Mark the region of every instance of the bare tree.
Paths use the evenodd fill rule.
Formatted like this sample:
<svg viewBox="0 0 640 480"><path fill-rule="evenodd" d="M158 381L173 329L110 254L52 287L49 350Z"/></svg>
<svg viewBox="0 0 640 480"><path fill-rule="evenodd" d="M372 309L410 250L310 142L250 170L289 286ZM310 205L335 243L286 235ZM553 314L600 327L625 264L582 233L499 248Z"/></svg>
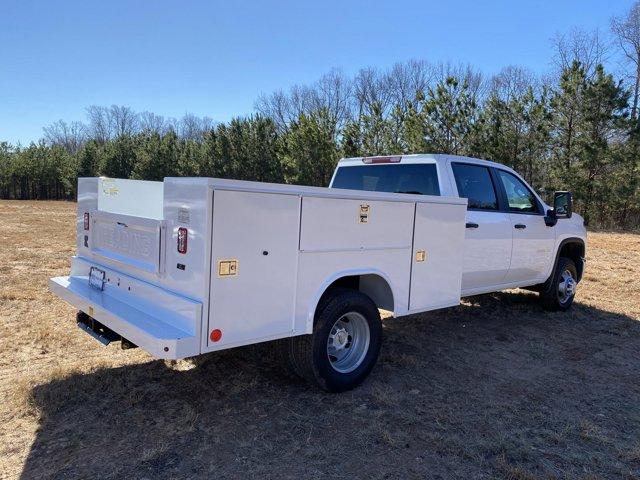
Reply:
<svg viewBox="0 0 640 480"><path fill-rule="evenodd" d="M217 126L219 122L217 122L210 117L206 116L202 117L201 118L201 137L203 134L212 130Z"/></svg>
<svg viewBox="0 0 640 480"><path fill-rule="evenodd" d="M192 113L186 113L180 121L179 126L179 134L182 138L194 140L199 138L201 132L200 127L200 119Z"/></svg>
<svg viewBox="0 0 640 480"><path fill-rule="evenodd" d="M180 130L181 126L180 125L180 120L179 120L174 117L169 117L165 119L165 133L166 133L171 131L177 134Z"/></svg>
<svg viewBox="0 0 640 480"><path fill-rule="evenodd" d="M466 84L471 95L474 101L479 101L484 97L488 90L489 86L481 72L469 64L445 62L439 62L433 69L434 74L431 83L445 83L448 78L454 78L458 80L460 84Z"/></svg>
<svg viewBox="0 0 640 480"><path fill-rule="evenodd" d="M501 70L498 74L492 77L490 84L490 90L502 100L507 102L514 98L522 97L531 87L536 91L539 86L539 82L533 72L525 68L517 66L507 66Z"/></svg>
<svg viewBox="0 0 640 480"><path fill-rule="evenodd" d="M390 99L394 106L400 106L404 111L410 105L416 106L416 94L419 92L425 92L435 76L434 68L426 61L414 59L404 63L396 63L384 76L383 81L385 85L385 90L389 92Z"/></svg>
<svg viewBox="0 0 640 480"><path fill-rule="evenodd" d="M107 107L93 105L88 107L87 108L87 116L89 120L88 132L90 137L98 141L103 143L109 140L113 135L111 128L109 110Z"/></svg>
<svg viewBox="0 0 640 480"><path fill-rule="evenodd" d="M290 100L289 104L291 121L295 121L301 113L311 113L316 107L314 100L314 95L311 87L304 85L294 85L290 91Z"/></svg>
<svg viewBox="0 0 640 480"><path fill-rule="evenodd" d="M326 113L326 117L332 124L336 135L351 116L352 82L339 70L333 70L323 76L311 86L301 85L293 85L287 93L279 90L269 95L260 95L255 104L255 108L258 113L273 120L280 131L284 130L302 114L311 114L315 112L322 111Z"/></svg>
<svg viewBox="0 0 640 480"><path fill-rule="evenodd" d="M112 105L109 110L109 119L110 129L115 136L131 135L137 132L139 127L139 119L138 114L129 107L124 106Z"/></svg>
<svg viewBox="0 0 640 480"><path fill-rule="evenodd" d="M616 37L617 43L624 55L626 62L631 65L633 72L631 76L634 87L633 91L631 117L634 121L638 119L638 104L640 92L640 2L636 1L626 15L612 18L611 23L611 28Z"/></svg>
<svg viewBox="0 0 640 480"><path fill-rule="evenodd" d="M389 109L391 101L389 89L384 80L384 74L373 68L364 68L359 71L354 80L354 95L355 107L357 115L361 115L371 113L375 108L380 108L383 113Z"/></svg>
<svg viewBox="0 0 640 480"><path fill-rule="evenodd" d="M317 101L314 97L314 93L311 87L300 85L293 85L287 94L282 89L268 95L261 94L255 104L256 111L263 116L270 118L274 121L280 131L286 130L291 123L297 120L301 113L309 113L317 107Z"/></svg>
<svg viewBox="0 0 640 480"><path fill-rule="evenodd" d="M93 105L87 108L87 116L89 121L88 130L88 136L101 142L105 142L115 137L134 134L140 130L140 116L134 111L130 107L114 105L107 107Z"/></svg>
<svg viewBox="0 0 640 480"><path fill-rule="evenodd" d="M68 153L73 154L77 153L82 147L86 140L86 127L82 122L74 121L69 124L62 120L58 120L52 124L43 128L45 141L52 145L61 145Z"/></svg>
<svg viewBox="0 0 640 480"><path fill-rule="evenodd" d="M178 128L177 130L180 136L185 139L198 141L202 140L204 133L211 130L215 125L213 120L209 117L199 117L191 113L186 113L178 123Z"/></svg>
<svg viewBox="0 0 640 480"><path fill-rule="evenodd" d="M269 95L261 94L255 103L254 107L259 114L265 117L272 119L280 132L284 131L292 119L291 116L291 101L288 95L282 90L278 90Z"/></svg>
<svg viewBox="0 0 640 480"><path fill-rule="evenodd" d="M557 70L557 77L559 77L562 71L571 66L574 61L580 62L585 71L586 76L590 78L594 75L597 64L603 64L607 60L608 52L608 46L605 39L601 36L598 30L589 31L579 28L574 28L567 33L563 34L557 33L552 39L552 47L554 51L552 62Z"/></svg>
<svg viewBox="0 0 640 480"><path fill-rule="evenodd" d="M310 95L313 110L323 110L327 112L329 119L332 123L334 128L334 134L337 134L351 117L351 102L352 82L339 70L334 69L327 74L323 75L311 90Z"/></svg>
<svg viewBox="0 0 640 480"><path fill-rule="evenodd" d="M142 131L155 132L162 134L166 133L168 127L166 119L162 116L153 113L151 112L145 111L139 114L139 126Z"/></svg>

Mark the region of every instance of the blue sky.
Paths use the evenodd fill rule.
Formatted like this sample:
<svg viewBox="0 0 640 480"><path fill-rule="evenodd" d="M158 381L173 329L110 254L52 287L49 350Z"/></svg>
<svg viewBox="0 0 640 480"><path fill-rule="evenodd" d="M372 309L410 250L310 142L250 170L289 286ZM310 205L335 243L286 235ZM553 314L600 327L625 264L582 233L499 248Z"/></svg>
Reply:
<svg viewBox="0 0 640 480"><path fill-rule="evenodd" d="M258 94L300 83L310 83L335 66L349 75L366 66L385 68L396 62L416 58L437 61L469 62L489 75L510 64L522 65L540 73L548 70L551 57L550 38L575 26L608 31L610 16L625 13L633 0L461 1L396 0L388 2L362 1L271 1L239 2L139 0L120 1L0 0L0 140L27 143L42 136L42 127L58 119L84 120L87 105L127 105L138 111L148 110L169 117L179 117L188 112L222 121L252 112Z"/></svg>

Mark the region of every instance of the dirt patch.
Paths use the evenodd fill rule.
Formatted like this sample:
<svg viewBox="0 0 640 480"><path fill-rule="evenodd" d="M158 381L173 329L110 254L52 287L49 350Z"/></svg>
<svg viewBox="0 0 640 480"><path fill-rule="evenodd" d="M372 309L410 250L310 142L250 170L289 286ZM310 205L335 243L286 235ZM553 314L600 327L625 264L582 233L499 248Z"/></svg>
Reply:
<svg viewBox="0 0 640 480"><path fill-rule="evenodd" d="M74 310L47 292L48 277L67 273L74 248L74 204L59 202L2 202L0 209L0 315L0 477L31 479L56 478L356 478L640 478L640 236L603 233L589 234L587 271L573 309L565 314L543 312L534 294L516 291L467 299L461 307L384 322L385 339L379 364L362 387L344 394L329 395L281 373L258 349L249 348L209 355L195 366L183 363L169 367L138 350L103 348L74 326Z"/></svg>

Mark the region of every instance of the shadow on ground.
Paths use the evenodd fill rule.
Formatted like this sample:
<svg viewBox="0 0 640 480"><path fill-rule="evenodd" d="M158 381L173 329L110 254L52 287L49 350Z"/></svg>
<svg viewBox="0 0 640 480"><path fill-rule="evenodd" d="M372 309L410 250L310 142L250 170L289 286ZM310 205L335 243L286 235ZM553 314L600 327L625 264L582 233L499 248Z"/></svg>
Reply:
<svg viewBox="0 0 640 480"><path fill-rule="evenodd" d="M245 349L212 355L198 368L187 371L170 370L160 361L77 375L36 387L32 394L42 419L23 472L22 479L63 478L347 478L582 478L589 477L637 478L640 473L640 323L634 319L577 304L568 314L542 312L531 293L501 293L471 299L470 305L385 322L385 341L379 364L363 387L342 395L326 394L283 374L271 363Z"/></svg>

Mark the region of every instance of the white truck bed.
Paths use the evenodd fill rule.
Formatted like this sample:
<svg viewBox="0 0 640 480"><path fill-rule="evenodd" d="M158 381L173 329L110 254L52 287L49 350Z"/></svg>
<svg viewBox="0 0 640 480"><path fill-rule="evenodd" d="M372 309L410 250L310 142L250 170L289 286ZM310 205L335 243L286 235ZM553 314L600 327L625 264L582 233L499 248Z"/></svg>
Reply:
<svg viewBox="0 0 640 480"><path fill-rule="evenodd" d="M80 178L78 187L77 254L72 260L71 275L50 279L50 290L113 331L159 358L181 358L211 351L312 332L315 308L324 291L335 282L351 278L377 305L399 316L459 304L462 267L462 243L465 231L466 200L458 198L368 192L202 178L166 178L163 183L99 178ZM106 272L103 291L88 285L91 266ZM187 253L177 251L179 229L187 229Z"/></svg>

